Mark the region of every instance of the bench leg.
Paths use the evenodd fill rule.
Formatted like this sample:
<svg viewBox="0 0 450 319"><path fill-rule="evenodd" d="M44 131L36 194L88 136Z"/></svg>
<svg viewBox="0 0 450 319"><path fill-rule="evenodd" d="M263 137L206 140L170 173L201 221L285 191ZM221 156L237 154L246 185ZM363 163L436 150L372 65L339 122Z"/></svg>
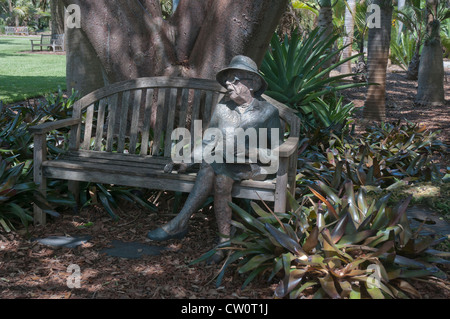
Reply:
<svg viewBox="0 0 450 319"><path fill-rule="evenodd" d="M286 212L288 181L288 170L289 158L280 158L280 163L277 175L275 193L275 198L274 209L276 213L284 213Z"/></svg>
<svg viewBox="0 0 450 319"><path fill-rule="evenodd" d="M42 168L42 164L46 156L46 150L47 152L46 143L46 135L35 135L34 140L34 181L38 186L41 193L45 196L46 186L47 188L47 183L46 179L43 174ZM34 203L34 225L46 225L46 214Z"/></svg>
<svg viewBox="0 0 450 319"><path fill-rule="evenodd" d="M35 204L33 205L34 217L34 224L36 225L40 225L45 226L46 224L46 214L38 207L39 206ZM44 195L45 195L46 187L46 178L42 178L39 185L39 191Z"/></svg>
<svg viewBox="0 0 450 319"><path fill-rule="evenodd" d="M68 188L70 192L73 196L75 200L76 204L76 205L74 208L74 213L77 214L79 213L80 201L80 182L74 181L69 181L68 184Z"/></svg>

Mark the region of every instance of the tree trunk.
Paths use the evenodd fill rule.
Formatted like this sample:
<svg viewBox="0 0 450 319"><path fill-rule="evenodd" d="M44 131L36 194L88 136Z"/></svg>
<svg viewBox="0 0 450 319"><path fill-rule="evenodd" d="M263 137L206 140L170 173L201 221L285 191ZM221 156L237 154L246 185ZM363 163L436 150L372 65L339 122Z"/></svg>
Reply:
<svg viewBox="0 0 450 319"><path fill-rule="evenodd" d="M65 15L65 11L64 6L61 0L52 0L51 2L50 0L51 12L51 27L52 35L59 34L64 34L65 30L65 23L64 19Z"/></svg>
<svg viewBox="0 0 450 319"><path fill-rule="evenodd" d="M374 3L380 7L380 28L374 27L369 28L368 39L368 82L378 84L376 85L369 85L368 92L364 109L364 118L368 120L385 121L386 115L386 77L389 54L392 22L392 13L393 11L392 0L375 0Z"/></svg>
<svg viewBox="0 0 450 319"><path fill-rule="evenodd" d="M112 83L138 77L167 75L215 79L216 72L228 64L236 54L245 54L254 59L257 63L261 63L271 38L281 16L287 7L288 0L208 0L202 1L180 0L176 12L168 20L163 20L159 0L119 0L115 1L101 0L92 1L82 0L62 0L66 5L75 4L80 6L82 19L80 31L85 42L90 44L92 51L81 57L84 65L101 65L103 82ZM91 86L86 84L82 76L83 72L73 72L68 75L68 82L76 84L75 88L83 92L93 91L98 85ZM79 50L77 54L68 53L68 66L73 66L83 50ZM96 75L93 82L98 84L100 77ZM76 45L69 45L71 50L77 50ZM68 37L69 43L73 37Z"/></svg>
<svg viewBox="0 0 450 319"><path fill-rule="evenodd" d="M417 41L415 52L412 59L408 66L408 69L406 73L406 78L409 80L417 80L418 78L419 69L420 61L420 51L421 45L420 40L418 43Z"/></svg>
<svg viewBox="0 0 450 319"><path fill-rule="evenodd" d="M322 38L326 38L330 36L333 32L333 17L331 0L322 0L318 2L320 6L318 21L318 26L323 33Z"/></svg>
<svg viewBox="0 0 450 319"><path fill-rule="evenodd" d="M352 56L352 47L354 31L354 25L355 21L354 19L356 11L356 0L347 0L347 4L345 12L345 34L343 44L344 46L348 45L343 51L342 56L342 60ZM352 73L352 68L351 61L348 61L340 66L340 72L346 74Z"/></svg>
<svg viewBox="0 0 450 319"><path fill-rule="evenodd" d="M70 93L73 89L79 92L80 97L85 95L108 84L102 65L96 54L94 49L84 33L81 29L72 28L66 28L65 36L66 40L66 83L67 89Z"/></svg>
<svg viewBox="0 0 450 319"><path fill-rule="evenodd" d="M422 51L419 68L418 91L415 102L418 105L442 105L445 103L444 84L443 54L440 36L440 23L438 19L436 19L437 13L438 0L427 0L427 38L425 41Z"/></svg>

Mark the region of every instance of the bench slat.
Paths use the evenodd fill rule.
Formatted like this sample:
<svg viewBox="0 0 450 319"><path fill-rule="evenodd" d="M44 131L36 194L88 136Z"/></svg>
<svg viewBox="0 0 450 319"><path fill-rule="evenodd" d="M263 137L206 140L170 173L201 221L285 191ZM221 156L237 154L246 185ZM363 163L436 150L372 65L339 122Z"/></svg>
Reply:
<svg viewBox="0 0 450 319"><path fill-rule="evenodd" d="M108 175L102 172L96 171L70 171L64 168L50 167L43 167L45 175L49 178L54 178L71 180L83 182L84 181L89 181L94 183L113 184L141 188L155 189L187 193L191 192L195 183L195 176L187 176L191 180L181 182L177 179L171 179L143 178L143 176L137 176L123 175L119 173L112 175ZM273 193L273 189L261 188L254 186L250 186L246 183L242 182L241 184L235 184L232 191L232 196L238 198L244 198L254 200L274 201Z"/></svg>
<svg viewBox="0 0 450 319"><path fill-rule="evenodd" d="M95 105L93 103L92 105L88 107L86 114L84 137L83 143L81 147L82 149L86 150L90 149L93 124L94 110Z"/></svg>
<svg viewBox="0 0 450 319"><path fill-rule="evenodd" d="M111 174L111 173L124 175L137 176L144 179L151 177L161 179L173 179L185 181L195 180L196 176L196 173L186 174L179 174L175 172L171 173L164 173L163 169L164 165L156 163L149 162L145 164L137 165L130 165L126 162L119 166L115 161L105 160L102 164L100 160L94 161L79 161L75 160L60 160L46 161L41 164L45 167L54 167L63 168L68 170L99 171ZM247 181L240 182L249 186L253 185L262 188L275 190L274 184L270 181L257 181L247 180Z"/></svg>
<svg viewBox="0 0 450 319"><path fill-rule="evenodd" d="M120 111L120 121L118 139L118 144L117 149L119 153L123 153L125 149L125 143L128 121L128 112L129 108L130 96L131 95L130 91L125 91L122 95L122 101Z"/></svg>
<svg viewBox="0 0 450 319"><path fill-rule="evenodd" d="M97 118L96 134L94 146L94 150L96 151L100 151L102 147L102 142L104 131L105 120L106 108L107 101L106 99L102 99L99 103L99 108Z"/></svg>
<svg viewBox="0 0 450 319"><path fill-rule="evenodd" d="M177 127L184 128L186 127L187 119L188 106L189 102L189 97L190 91L188 88L184 88L182 91L182 98L179 115L179 126Z"/></svg>
<svg viewBox="0 0 450 319"><path fill-rule="evenodd" d="M165 139L165 143L164 156L166 157L170 157L171 155L172 145L171 134L174 129L175 123L176 112L178 95L179 90L176 88L172 88L169 93L170 95L167 112L168 113L167 120L167 124L165 130L166 134Z"/></svg>
<svg viewBox="0 0 450 319"><path fill-rule="evenodd" d="M134 97L132 109L132 118L130 132L130 138L129 153L131 154L135 154L136 152L136 148L138 140L139 125L141 100L142 96L142 90L137 90L135 91L134 92Z"/></svg>
<svg viewBox="0 0 450 319"><path fill-rule="evenodd" d="M150 161L156 162L158 163L165 164L169 162L171 158L167 158L159 156L151 156L153 155L142 156L135 154L113 153L102 152L88 151L81 150L79 151L71 151L67 152L65 156L72 157L76 157L85 158L87 157L103 159L112 159L118 161L122 161L126 162L131 161L143 163Z"/></svg>
<svg viewBox="0 0 450 319"><path fill-rule="evenodd" d="M106 151L110 153L113 149L114 137L114 131L116 123L116 115L118 107L118 104L119 94L115 94L109 97L108 98L108 115L109 119L108 120L107 141L107 146Z"/></svg>
<svg viewBox="0 0 450 319"><path fill-rule="evenodd" d="M146 96L144 114L143 125L143 129L141 143L141 155L148 155L149 145L150 131L151 125L152 109L154 94L154 90L152 89L147 89L146 92Z"/></svg>
<svg viewBox="0 0 450 319"><path fill-rule="evenodd" d="M156 112L153 112L156 116L154 123L155 123L153 131L154 136L151 155L155 156L159 155L161 143L162 132L164 128L163 125L166 119L165 112L166 90L167 89L163 88L158 90L158 100L156 106Z"/></svg>

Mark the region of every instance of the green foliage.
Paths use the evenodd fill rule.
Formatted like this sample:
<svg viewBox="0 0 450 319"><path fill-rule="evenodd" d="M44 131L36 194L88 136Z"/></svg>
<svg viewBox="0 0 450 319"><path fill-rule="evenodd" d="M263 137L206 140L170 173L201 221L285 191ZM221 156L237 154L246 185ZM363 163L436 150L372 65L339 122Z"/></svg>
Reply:
<svg viewBox="0 0 450 319"><path fill-rule="evenodd" d="M275 298L299 298L306 290L316 298L400 298L419 297L417 291L408 283L408 279L432 275L444 278L444 273L432 263L446 264L449 253L436 251L433 247L440 244L440 240L422 236L411 228L406 212L413 195L391 201L392 191L403 185L421 181L438 181L444 178L430 158L434 155L446 151L445 145L436 139L436 134L411 123L402 124L398 122L371 126L360 137L356 138L343 134L339 137L331 130L317 130L313 136L301 142L309 144L299 160L299 165L296 198L289 196L290 210L283 214L276 214L253 203L251 211L247 211L234 204L230 203L235 215L233 223L237 231L230 241L216 248L226 250L230 253L216 282L220 284L228 266L235 262L239 272L247 277L243 285L247 286L256 276L265 276L269 281L278 280L279 284L275 291ZM200 258L197 262L205 260L215 249Z"/></svg>
<svg viewBox="0 0 450 319"><path fill-rule="evenodd" d="M335 57L340 54L343 48L332 51L332 47L338 36L333 34L323 40L319 39L321 35L317 27L304 39L300 39L299 33L294 32L290 40L286 37L281 43L277 35L274 35L271 42L271 48L267 53L261 67L261 71L269 86L268 90L266 94L288 105L297 110L315 99L329 93L338 91L350 87L359 86L362 84L337 85L338 81L352 74L347 74L331 77L327 77L331 70L351 59L355 58L355 56L343 60L326 68L324 67L326 62L330 61Z"/></svg>
<svg viewBox="0 0 450 319"><path fill-rule="evenodd" d="M67 181L49 180L46 194L42 195L33 181L33 137L27 128L39 124L68 118L72 116L73 105L79 97L75 91L68 97L64 96L63 92L60 88L57 94L48 94L45 100L35 106L25 105L7 107L0 103L0 223L6 231L10 231L17 220L21 222L23 226L27 226L29 222L33 220L31 212L33 203L37 204L44 212L53 216L59 216L56 210L60 208L75 207L76 201L68 191ZM112 218L117 219L118 201L121 200L131 202L145 209L155 211L155 206L145 200L139 190L127 187L86 183L82 183L79 202L84 207L91 205L102 205ZM62 148L63 145L68 146L69 128L51 131L47 136L48 157L56 158L67 150Z"/></svg>
<svg viewBox="0 0 450 319"><path fill-rule="evenodd" d="M310 208L290 198L292 210L285 214L275 214L264 210L253 202L255 217L234 204L230 204L236 214L236 220L232 224L241 231L223 248L231 252L217 280L219 286L228 265L237 261L238 272L248 276L242 287L247 286L257 275L266 274L269 281L275 278L281 279L275 293L275 297L297 299L305 289L313 287L315 298L402 298L419 295L404 279L429 275L442 276L442 272L437 267L429 265L429 261L449 254L430 250L431 245L439 243L418 237L411 231L405 212L409 202L409 198L395 207L386 206L388 197L378 200L369 201L363 189L354 194L352 181L346 181L344 194L339 196L337 192L319 183L318 187L325 190L324 195L313 189L313 193L323 202L316 202ZM380 276L374 277L373 269L378 269Z"/></svg>
<svg viewBox="0 0 450 319"><path fill-rule="evenodd" d="M92 205L97 205L99 204L103 207L113 220L117 220L119 218L117 212L121 210L119 204L118 204L120 200L137 205L144 209L155 212L157 211L156 206L144 199L140 190L127 187L120 186L104 185L96 183L82 183L80 195L80 204L82 208Z"/></svg>
<svg viewBox="0 0 450 319"><path fill-rule="evenodd" d="M390 58L393 64L399 65L401 67L405 70L407 70L409 65L413 59L416 49L417 44L415 39L408 33L403 33L399 35L398 41L391 41L391 51Z"/></svg>
<svg viewBox="0 0 450 319"><path fill-rule="evenodd" d="M339 56L344 48L333 50L333 44L337 41L338 35L331 35L322 40L319 29L315 29L303 40L295 31L290 39L286 38L281 42L277 35L273 36L270 49L267 53L261 66L261 71L269 86L266 94L289 106L297 112L303 123L302 128L308 130L337 121L341 123L345 121L345 113L351 111L352 105L342 105L342 100L335 93L348 88L368 85L364 83L358 83L342 84L341 80L353 74L344 74L330 77L330 72L347 61L357 57L354 56L326 67L327 63ZM347 113L347 119L351 113ZM325 100L327 105L323 104Z"/></svg>
<svg viewBox="0 0 450 319"><path fill-rule="evenodd" d="M73 205L73 200L56 197L57 190L49 190L48 194L42 195L33 182L33 139L28 130L29 126L35 125L40 122L51 121L55 119L51 110L64 110L68 105L60 99L57 100L61 103L48 105L41 103L36 108L29 106L5 107L0 102L0 222L6 231L11 231L15 220L20 220L23 226L27 227L29 222L33 220L31 213L33 203L37 204L44 212L54 216L59 216L54 207L62 205ZM47 143L51 156L56 156L59 154L52 151L59 142L67 136L62 133L53 133L48 139Z"/></svg>
<svg viewBox="0 0 450 319"><path fill-rule="evenodd" d="M355 107L353 103L343 104L343 97L339 97L332 95L326 100L322 100L324 99L318 97L303 108L305 113L311 110L311 112L319 121L319 123L315 123L314 127L322 127L326 128L331 127L342 127L347 126L349 117L354 113Z"/></svg>

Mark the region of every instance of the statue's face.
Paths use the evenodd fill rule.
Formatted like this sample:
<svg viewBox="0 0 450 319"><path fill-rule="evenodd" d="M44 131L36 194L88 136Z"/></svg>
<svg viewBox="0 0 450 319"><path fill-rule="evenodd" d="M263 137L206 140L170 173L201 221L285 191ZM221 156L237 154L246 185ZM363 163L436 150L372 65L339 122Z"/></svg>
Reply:
<svg viewBox="0 0 450 319"><path fill-rule="evenodd" d="M253 99L253 92L256 84L257 86L258 79L251 75L245 72L233 71L228 74L226 82L227 89L229 93L230 98L234 101L239 104L247 103Z"/></svg>

